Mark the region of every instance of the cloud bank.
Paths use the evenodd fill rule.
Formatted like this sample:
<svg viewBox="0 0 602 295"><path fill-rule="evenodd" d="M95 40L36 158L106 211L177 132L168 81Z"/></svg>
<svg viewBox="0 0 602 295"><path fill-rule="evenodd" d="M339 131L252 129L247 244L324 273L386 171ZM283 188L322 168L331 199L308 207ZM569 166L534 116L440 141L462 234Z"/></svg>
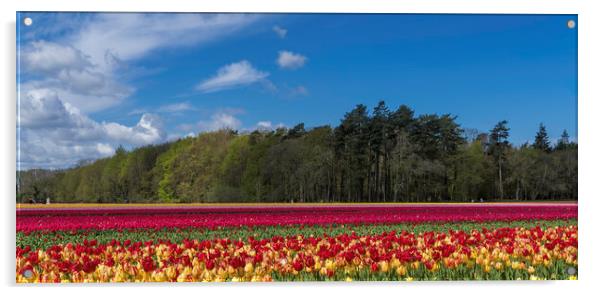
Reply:
<svg viewBox="0 0 602 295"><path fill-rule="evenodd" d="M202 46L226 38L258 20L261 15L230 14L94 13L90 14L68 14L68 19L60 14L40 14L35 25L24 35L18 55L20 70L18 123L19 143L18 168L23 169L38 167L47 168L62 168L70 166L81 159L93 159L111 155L119 144L129 145L133 147L163 141L165 137L161 118L142 109L133 110L130 114L141 116L139 121L131 126L113 122L99 122L93 119L94 114L120 105L135 93L136 89L126 77L137 70L132 63L162 49L186 46ZM176 103L157 108L157 113L165 114L185 111L194 109L187 103ZM227 79L213 83L214 87L230 87L233 82ZM45 20L50 25L46 26L41 25ZM260 76L265 74L256 72Z"/></svg>
<svg viewBox="0 0 602 295"><path fill-rule="evenodd" d="M61 101L56 93L45 90L32 89L24 92L19 108L18 126L19 142L19 157L18 169L25 169L34 167L49 168L55 168L71 166L81 159L92 159L109 156L113 153L116 146L121 145L140 146L159 142L164 140L165 136L160 118L152 114L143 114L137 124L133 126L127 126L112 122L98 122L93 120L68 103Z"/></svg>

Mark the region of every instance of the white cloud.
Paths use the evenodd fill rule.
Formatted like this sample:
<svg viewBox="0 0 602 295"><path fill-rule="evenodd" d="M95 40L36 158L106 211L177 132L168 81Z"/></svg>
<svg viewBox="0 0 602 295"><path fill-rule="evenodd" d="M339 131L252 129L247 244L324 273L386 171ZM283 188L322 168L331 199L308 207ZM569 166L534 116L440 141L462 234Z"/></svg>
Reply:
<svg viewBox="0 0 602 295"><path fill-rule="evenodd" d="M43 41L37 41L27 45L21 54L21 59L23 67L23 73L40 77L21 84L21 88L25 90L34 89L54 92L60 95L62 101L67 102L85 112L92 112L110 107L118 104L125 98L134 92L134 88L118 81L111 73L103 72L91 62L88 56L71 46Z"/></svg>
<svg viewBox="0 0 602 295"><path fill-rule="evenodd" d="M98 152L100 154L104 156L108 156L112 155L115 151L115 150L111 145L103 143L97 143L96 148L96 149Z"/></svg>
<svg viewBox="0 0 602 295"><path fill-rule="evenodd" d="M295 87L292 89L291 90L291 95L295 96L299 95L300 96L304 96L309 94L309 92L305 86L300 86L302 85Z"/></svg>
<svg viewBox="0 0 602 295"><path fill-rule="evenodd" d="M19 101L19 105L18 109L19 113L18 120L18 126L22 128L32 128L44 126L46 127L63 126L69 119L69 113L64 104L60 101L55 93L47 89L35 89L27 92L23 95Z"/></svg>
<svg viewBox="0 0 602 295"><path fill-rule="evenodd" d="M200 14L148 13L108 13L99 15L96 19L83 27L78 33L71 37L72 44L91 56L92 60L100 64L104 62L109 54L121 60L132 60L140 58L160 48L206 44L220 39L235 32L259 19L261 15L251 14Z"/></svg>
<svg viewBox="0 0 602 295"><path fill-rule="evenodd" d="M264 89L271 93L275 93L279 90L277 86L271 81L267 79L264 79L260 81L260 82Z"/></svg>
<svg viewBox="0 0 602 295"><path fill-rule="evenodd" d="M170 113L181 112L195 110L195 109L190 103L186 102L181 102L183 103L176 103L172 104L164 105L158 108L157 112Z"/></svg>
<svg viewBox="0 0 602 295"><path fill-rule="evenodd" d="M242 60L242 61L224 66L220 68L215 76L203 81L197 85L197 89L205 93L218 91L239 86L247 85L265 80L269 73L260 71L256 69L246 60Z"/></svg>
<svg viewBox="0 0 602 295"><path fill-rule="evenodd" d="M164 135L162 129L162 124L160 119L158 116L150 114L144 114L136 125L132 127L128 127L117 123L102 123L104 130L109 138L118 142L122 143L126 142L138 146L158 142L164 139Z"/></svg>
<svg viewBox="0 0 602 295"><path fill-rule="evenodd" d="M282 123L275 124L275 125L270 121L259 121L251 128L246 128L242 130L248 131L252 131L256 130L261 131L269 131L274 130L280 128L286 127L286 125Z"/></svg>
<svg viewBox="0 0 602 295"><path fill-rule="evenodd" d="M166 139L166 141L170 142L185 138L195 137L197 134L193 132L189 132L185 134L179 133L173 133L168 135Z"/></svg>
<svg viewBox="0 0 602 295"><path fill-rule="evenodd" d="M127 115L140 115L148 112L147 109L143 108L136 108L131 111L127 113L129 114Z"/></svg>
<svg viewBox="0 0 602 295"><path fill-rule="evenodd" d="M234 114L226 112L220 111L215 113L211 116L211 120L207 121L199 121L198 125L201 131L213 131L223 129L231 129L236 130L240 128L242 124L240 120L234 116Z"/></svg>
<svg viewBox="0 0 602 295"><path fill-rule="evenodd" d="M272 28L274 32L275 32L277 36L281 38L285 38L287 34L287 30L279 26L275 26Z"/></svg>
<svg viewBox="0 0 602 295"><path fill-rule="evenodd" d="M158 107L154 109L154 112L159 113L179 113L189 111L193 111L197 109L188 102L179 102L181 103L176 103L163 105ZM127 113L130 115L141 115L150 112L148 108L136 108Z"/></svg>
<svg viewBox="0 0 602 295"><path fill-rule="evenodd" d="M272 129L272 125L271 121L261 121L257 123L256 126L257 129L264 129L268 130Z"/></svg>
<svg viewBox="0 0 602 295"><path fill-rule="evenodd" d="M296 69L300 68L304 66L307 60L308 59L304 56L300 54L295 53L288 51L280 51L277 59L277 63L281 68L288 69Z"/></svg>
<svg viewBox="0 0 602 295"><path fill-rule="evenodd" d="M240 119L236 115L244 113L244 110L238 109L222 109L213 113L209 119L200 121L195 124L181 124L176 128L181 131L167 135L167 140L171 141L187 137L192 137L196 136L198 132L209 132L227 129L237 130L242 132L263 131L271 131L280 128L286 128L286 125L282 123L274 124L270 121L267 120L263 121L258 121L256 124L249 127L244 127Z"/></svg>
<svg viewBox="0 0 602 295"><path fill-rule="evenodd" d="M21 144L19 148L17 160L17 169L44 168L50 169L71 167L76 164L80 159L94 159L109 156L114 152L106 147L109 145L100 143L97 144L88 142L84 143L73 141L70 142L60 141L43 136L38 133L25 132L21 134Z"/></svg>
<svg viewBox="0 0 602 295"><path fill-rule="evenodd" d="M92 65L86 56L81 51L69 46L64 46L54 43L43 41L34 41L27 47L23 49L22 56L22 64L25 70L37 74L56 74L65 69L83 70Z"/></svg>

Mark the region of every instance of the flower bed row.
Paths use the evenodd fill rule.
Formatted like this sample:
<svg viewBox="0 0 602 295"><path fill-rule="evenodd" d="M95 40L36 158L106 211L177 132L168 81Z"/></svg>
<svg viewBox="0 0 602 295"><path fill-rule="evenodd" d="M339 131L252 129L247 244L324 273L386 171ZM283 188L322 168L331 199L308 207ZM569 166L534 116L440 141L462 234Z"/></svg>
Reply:
<svg viewBox="0 0 602 295"><path fill-rule="evenodd" d="M21 232L93 229L102 230L129 228L149 228L153 229L194 227L199 228L209 228L245 226L307 225L344 224L386 224L440 222L475 222L537 220L571 219L577 217L577 204L547 204L537 205L406 205L318 206L287 207L283 206L224 207L140 208L64 209L23 209L17 211L17 231Z"/></svg>
<svg viewBox="0 0 602 295"><path fill-rule="evenodd" d="M179 242L164 240L135 241L114 239L108 242L89 240L79 243L57 244L47 248L35 250L28 246L17 248L17 282L93 282L234 281L313 280L418 280L426 279L443 280L484 279L576 279L578 239L576 225L542 227L503 227L494 229L411 232L403 230L369 234L346 233L338 234L275 236L263 239L252 236L237 240L222 238L207 240L184 239Z"/></svg>

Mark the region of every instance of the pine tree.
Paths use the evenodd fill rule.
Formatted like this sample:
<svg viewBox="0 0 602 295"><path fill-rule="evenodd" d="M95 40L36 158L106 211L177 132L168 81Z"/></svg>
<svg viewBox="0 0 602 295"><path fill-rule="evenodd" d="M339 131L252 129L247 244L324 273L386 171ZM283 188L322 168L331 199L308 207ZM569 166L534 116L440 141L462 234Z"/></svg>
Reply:
<svg viewBox="0 0 602 295"><path fill-rule="evenodd" d="M503 184L502 165L506 157L506 151L510 148L510 144L508 140L509 134L510 129L506 126L508 122L505 120L498 122L490 132L488 147L489 154L493 156L495 162L498 169L498 177L500 197L503 198L504 196Z"/></svg>
<svg viewBox="0 0 602 295"><path fill-rule="evenodd" d="M545 126L541 123L540 124L539 129L535 137L535 141L533 145L534 148L545 152L550 152L551 150L550 142L548 136Z"/></svg>
<svg viewBox="0 0 602 295"><path fill-rule="evenodd" d="M569 135L566 129L565 129L562 134L560 139L558 141L555 148L557 150L564 150L568 148L570 142L569 139Z"/></svg>

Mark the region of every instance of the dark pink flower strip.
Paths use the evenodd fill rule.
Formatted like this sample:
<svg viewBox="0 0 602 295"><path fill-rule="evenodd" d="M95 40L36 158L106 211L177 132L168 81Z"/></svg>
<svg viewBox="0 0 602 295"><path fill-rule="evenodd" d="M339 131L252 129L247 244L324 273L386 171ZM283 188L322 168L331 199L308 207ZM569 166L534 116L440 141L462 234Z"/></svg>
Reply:
<svg viewBox="0 0 602 295"><path fill-rule="evenodd" d="M190 207L109 208L89 209L17 209L17 231L28 232L42 230L65 230L96 229L100 230L134 228L180 228L193 227L204 228L254 226L294 225L298 224L311 225L336 224L383 224L437 222L456 222L469 221L474 222L566 219L577 218L577 203L552 204L545 203L536 205L497 204L457 205L346 205L320 206L288 206Z"/></svg>

